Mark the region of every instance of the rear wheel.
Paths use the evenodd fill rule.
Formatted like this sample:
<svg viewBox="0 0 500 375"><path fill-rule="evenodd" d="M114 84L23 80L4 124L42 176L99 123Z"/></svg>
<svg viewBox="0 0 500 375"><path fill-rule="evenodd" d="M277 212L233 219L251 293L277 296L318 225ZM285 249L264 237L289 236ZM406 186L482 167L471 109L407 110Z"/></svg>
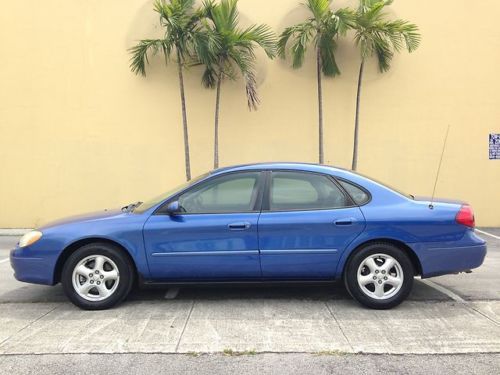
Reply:
<svg viewBox="0 0 500 375"><path fill-rule="evenodd" d="M385 243L374 243L360 248L350 259L347 265L344 275L344 281L347 289L354 299L365 306L377 309L387 309L398 305L406 298L412 289L414 274L414 269L411 261L404 251L391 244Z"/></svg>
<svg viewBox="0 0 500 375"><path fill-rule="evenodd" d="M68 259L64 265L61 280L65 294L78 307L88 310L98 310L110 308L125 299L132 288L134 275L133 268L128 258L121 249L107 243L92 243L84 246L76 250Z"/></svg>

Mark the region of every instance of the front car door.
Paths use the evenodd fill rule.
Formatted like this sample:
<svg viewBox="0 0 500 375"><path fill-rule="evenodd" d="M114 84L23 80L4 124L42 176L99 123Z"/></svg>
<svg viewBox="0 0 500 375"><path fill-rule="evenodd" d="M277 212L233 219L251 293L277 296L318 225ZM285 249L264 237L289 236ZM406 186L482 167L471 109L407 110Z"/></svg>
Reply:
<svg viewBox="0 0 500 375"><path fill-rule="evenodd" d="M319 173L296 171L273 171L268 174L268 186L261 215L259 221L259 238L261 254L261 263L263 278L270 279L333 279L340 255L348 244L361 233L365 226L365 221L361 211L344 192L332 177Z"/></svg>
<svg viewBox="0 0 500 375"><path fill-rule="evenodd" d="M152 278L157 280L194 280L255 279L261 277L259 254L257 225L261 206L264 174L259 171L247 171L217 175L196 185L168 201L178 200L182 212L175 215L163 214L161 209L150 217L144 227L144 238L148 261Z"/></svg>

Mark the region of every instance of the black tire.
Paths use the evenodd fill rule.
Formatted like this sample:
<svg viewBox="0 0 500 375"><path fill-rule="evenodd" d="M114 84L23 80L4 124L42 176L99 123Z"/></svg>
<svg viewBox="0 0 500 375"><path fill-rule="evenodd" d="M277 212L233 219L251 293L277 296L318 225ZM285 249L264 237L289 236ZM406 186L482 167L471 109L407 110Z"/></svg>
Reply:
<svg viewBox="0 0 500 375"><path fill-rule="evenodd" d="M134 282L134 269L128 257L121 248L105 243L92 243L83 246L78 249L68 258L63 267L61 281L65 294L72 303L84 310L101 310L111 308L124 300L129 294ZM96 255L95 256L101 255L107 257L115 264L118 269L119 275L119 281L113 293L108 297L103 300L98 301L94 301L83 298L75 289L73 285L73 271L80 261L86 258Z"/></svg>
<svg viewBox="0 0 500 375"><path fill-rule="evenodd" d="M367 307L375 309L388 309L397 306L407 298L412 289L414 277L414 267L408 255L402 250L396 246L388 243L372 243L356 250L347 263L344 273L344 282L347 290L352 297L361 304ZM401 288L393 295L385 299L377 299L370 296L362 290L362 288L358 282L358 270L363 261L370 256L376 254L381 254L389 256L395 259L401 267L403 278L403 282ZM392 288L389 284L388 288Z"/></svg>

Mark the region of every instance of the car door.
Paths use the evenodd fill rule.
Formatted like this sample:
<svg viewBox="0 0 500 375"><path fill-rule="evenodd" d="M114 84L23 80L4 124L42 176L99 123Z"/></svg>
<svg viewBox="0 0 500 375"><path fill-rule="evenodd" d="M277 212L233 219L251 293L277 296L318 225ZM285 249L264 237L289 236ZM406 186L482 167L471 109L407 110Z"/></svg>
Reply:
<svg viewBox="0 0 500 375"><path fill-rule="evenodd" d="M173 198L170 202L177 200L182 212L174 215L163 214L161 209L147 220L143 230L148 262L152 277L156 280L199 280L252 279L261 277L258 243L257 225L262 199L263 174L259 171L249 171L219 175L195 185L188 190Z"/></svg>
<svg viewBox="0 0 500 375"><path fill-rule="evenodd" d="M348 244L362 232L365 226L365 221L361 211L330 176L317 173L297 171L274 171L269 173L263 208L259 221L259 237L262 273L265 279L329 279L334 277L339 257Z"/></svg>

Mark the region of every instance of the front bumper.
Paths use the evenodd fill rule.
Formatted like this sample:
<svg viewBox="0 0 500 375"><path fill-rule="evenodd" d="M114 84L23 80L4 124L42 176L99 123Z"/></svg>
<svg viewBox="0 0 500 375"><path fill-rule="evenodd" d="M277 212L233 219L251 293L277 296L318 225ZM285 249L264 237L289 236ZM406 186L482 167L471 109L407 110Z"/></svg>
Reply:
<svg viewBox="0 0 500 375"><path fill-rule="evenodd" d="M53 285L54 267L53 261L50 259L33 256L26 254L25 248L15 248L10 253L10 263L14 271L14 277L19 281L38 284Z"/></svg>

